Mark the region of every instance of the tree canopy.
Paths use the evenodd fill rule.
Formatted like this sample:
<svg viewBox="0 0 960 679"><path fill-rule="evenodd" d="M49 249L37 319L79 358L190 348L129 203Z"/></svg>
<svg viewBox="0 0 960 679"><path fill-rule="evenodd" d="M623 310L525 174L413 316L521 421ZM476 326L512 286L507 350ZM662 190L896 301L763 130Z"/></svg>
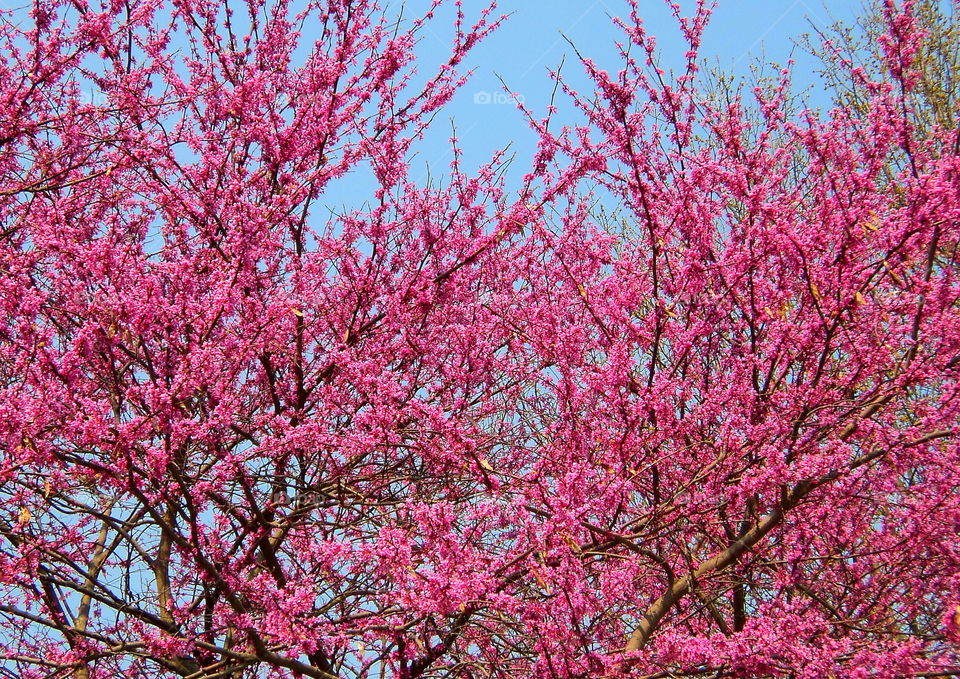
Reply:
<svg viewBox="0 0 960 679"><path fill-rule="evenodd" d="M578 56L595 88L578 92L558 78L557 105L580 117L565 125L527 103L534 162L516 186L507 182L502 152L474 173L455 160L442 184L418 184L409 173L410 150L465 79L462 60L501 21L492 10L456 8L456 37L448 58L433 73L416 73L415 42L433 14L400 20L370 0L265 3L222 0L37 0L28 13L4 15L0 37L0 675L21 678L561 678L588 677L915 678L960 676L960 448L958 442L960 159L954 92L929 78L923 3L885 4L877 16L875 70L852 67L856 96L840 95L832 111L787 113L789 73L774 87L720 100L703 89L698 49L710 12L701 1L689 18L673 5L689 49L682 72L663 70L634 0L613 21L622 60L613 70ZM336 181L359 167L371 170L377 185L362 207L337 210Z"/></svg>

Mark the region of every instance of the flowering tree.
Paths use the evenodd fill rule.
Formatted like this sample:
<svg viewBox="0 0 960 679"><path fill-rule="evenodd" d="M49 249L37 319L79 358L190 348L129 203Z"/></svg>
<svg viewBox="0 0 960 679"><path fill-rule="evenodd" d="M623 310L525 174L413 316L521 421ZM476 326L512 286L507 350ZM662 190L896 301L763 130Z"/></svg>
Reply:
<svg viewBox="0 0 960 679"><path fill-rule="evenodd" d="M915 130L922 133L929 127L956 127L957 72L960 65L960 14L955 3L942 0L915 0L911 9L921 28L911 66L915 73L908 96L904 99ZM804 39L805 48L822 63L821 73L827 81L837 103L853 111L868 112L869 92L852 70L860 69L860 79L865 73L874 78L880 78L889 73L890 64L884 53L884 40L880 39L887 31L884 0L870 0L861 19L852 28L838 23L826 30L818 29L819 45L808 37Z"/></svg>
<svg viewBox="0 0 960 679"><path fill-rule="evenodd" d="M960 675L960 454L958 446L960 171L958 131L932 126L919 141L902 104L917 80L912 65L920 34L909 5L887 7L883 53L890 77L863 81L865 109L787 119L780 110L789 83L750 102L714 104L697 90L697 50L709 11L678 19L691 49L682 75L661 71L633 0L619 21L623 65L614 76L582 57L596 92L566 91L582 122L562 129L528 111L537 142L533 166L516 189L505 183L501 155L472 175L454 163L443 186L418 186L408 175L409 150L463 80L460 61L498 22L489 9L468 20L458 7L451 57L432 74L414 73L416 37L432 14L403 23L366 0L229 5L219 0L118 0L95 7L84 0L38 0L26 20L6 19L0 80L0 268L0 672L10 677L312 677L938 677ZM337 179L366 167L378 185L366 205L338 211ZM890 191L891 156L908 159ZM614 218L595 220L597 203L615 207Z"/></svg>

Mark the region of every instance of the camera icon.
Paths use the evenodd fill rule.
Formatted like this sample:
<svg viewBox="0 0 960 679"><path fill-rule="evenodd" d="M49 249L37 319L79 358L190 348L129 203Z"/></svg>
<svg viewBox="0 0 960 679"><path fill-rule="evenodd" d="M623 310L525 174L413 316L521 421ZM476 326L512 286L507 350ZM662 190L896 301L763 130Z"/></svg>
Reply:
<svg viewBox="0 0 960 679"><path fill-rule="evenodd" d="M484 91L479 91L474 94L473 99L474 104L481 105L489 105L492 101L492 96L490 92Z"/></svg>

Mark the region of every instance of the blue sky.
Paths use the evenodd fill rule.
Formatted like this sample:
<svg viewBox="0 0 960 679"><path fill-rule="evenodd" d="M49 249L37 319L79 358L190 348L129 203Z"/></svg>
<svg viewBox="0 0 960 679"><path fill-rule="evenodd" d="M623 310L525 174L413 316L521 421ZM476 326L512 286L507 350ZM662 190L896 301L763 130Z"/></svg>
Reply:
<svg viewBox="0 0 960 679"><path fill-rule="evenodd" d="M533 137L513 104L505 100L498 75L537 113L544 112L553 86L547 70L556 67L566 54L564 72L573 82L584 82L581 68L564 36L570 39L580 52L614 72L620 67L613 51L613 40L620 38L609 17L627 14L626 4L620 0L500 0L498 12L511 14L502 27L477 47L466 64L475 69L475 76L438 117L414 165L414 179L428 163L434 176L445 174L451 156L447 140L451 132L451 119L455 122L467 167L474 167L488 158L493 150L513 142L517 157L514 172L523 173ZM796 59L794 73L798 88L815 83L814 62L793 45L795 37L810 31L811 21L822 28L839 19L850 24L863 8L860 0L719 0L700 51L708 66L715 65L733 73L748 74L751 62L761 58L783 64L792 56ZM686 48L664 0L641 0L642 13L648 32L656 36L666 66L682 56ZM452 14L439 13L418 46L418 52L426 65L446 56L452 35ZM468 16L475 16L485 4L482 0L463 0ZM695 0L680 0L686 14L692 13ZM561 100L558 120L562 121L565 105ZM416 8L407 0L407 17ZM812 105L817 103L815 90L810 94ZM399 0L387 4L388 8L399 5Z"/></svg>

